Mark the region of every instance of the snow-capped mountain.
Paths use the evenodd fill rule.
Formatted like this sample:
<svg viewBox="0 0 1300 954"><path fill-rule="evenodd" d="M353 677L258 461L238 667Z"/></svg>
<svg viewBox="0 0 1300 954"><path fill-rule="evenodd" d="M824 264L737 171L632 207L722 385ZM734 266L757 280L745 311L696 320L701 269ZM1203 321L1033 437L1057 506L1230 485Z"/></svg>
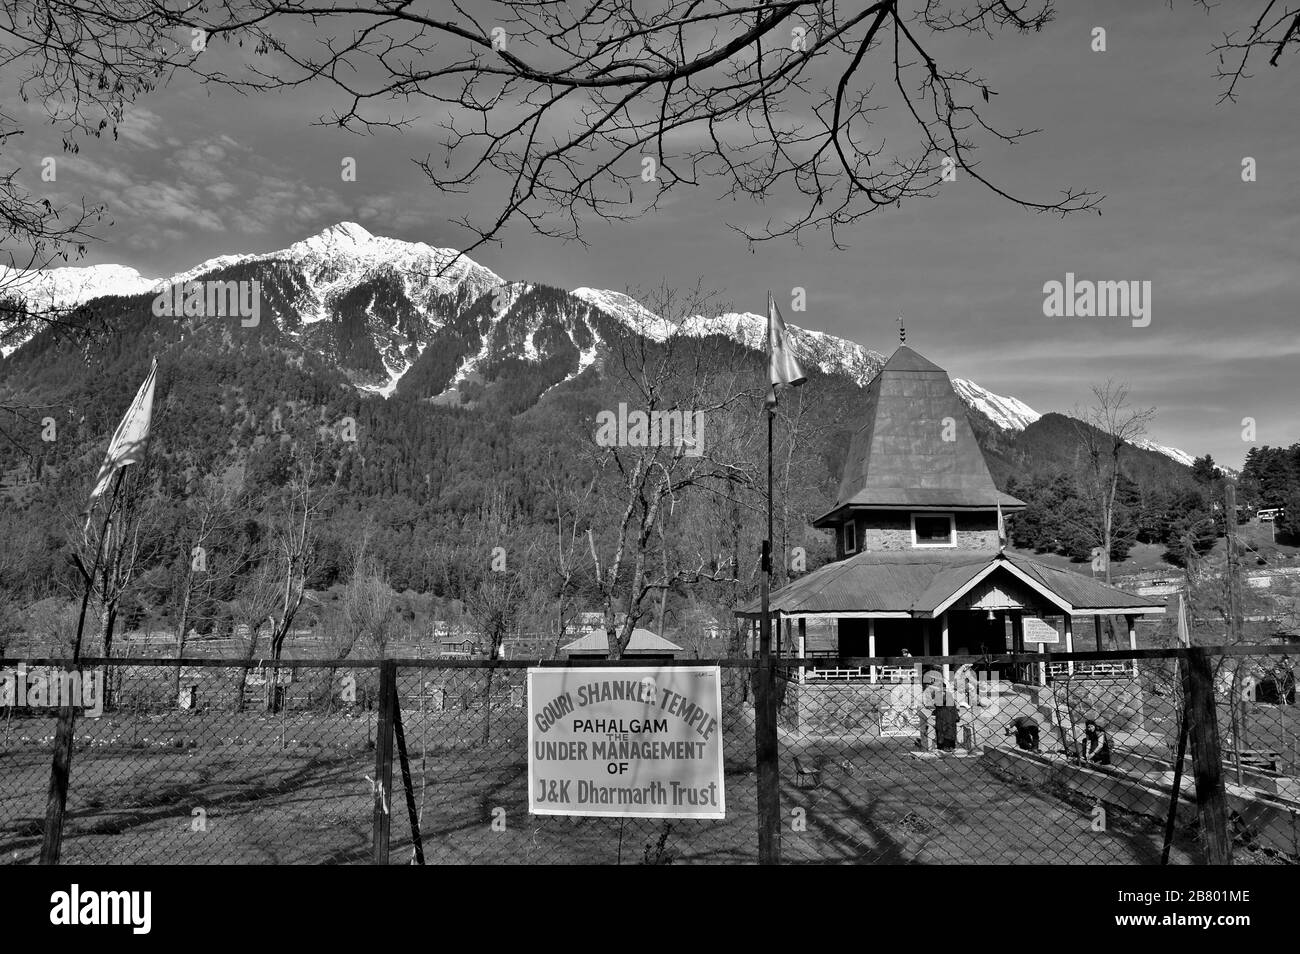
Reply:
<svg viewBox="0 0 1300 954"><path fill-rule="evenodd" d="M102 264L82 267L72 266L36 271L19 271L0 266L0 299L21 300L33 311L59 312L105 296L142 294L157 288L158 280L145 277L131 267L112 264ZM4 326L0 323L0 357L8 357L30 337L30 328L6 335Z"/></svg>
<svg viewBox="0 0 1300 954"><path fill-rule="evenodd" d="M303 279L292 303L299 325L307 326L330 318L332 308L341 297L376 280L395 280L417 311L436 310L437 298L475 299L504 280L481 265L451 250L375 236L356 223L342 222L284 249L265 253L223 255L176 274L152 279L127 266L111 265L69 267L37 272L10 272L0 276L0 297L20 297L32 310L64 310L110 296L124 297L159 292L164 288L240 267L274 263L292 268ZM390 395L395 381L410 363L397 354L383 354L390 381L378 387L358 385ZM26 336L1 342L6 357L25 342Z"/></svg>
<svg viewBox="0 0 1300 954"><path fill-rule="evenodd" d="M33 306L54 309L70 308L91 300L109 295L136 294L151 290L159 280L145 277L131 267L113 264L100 264L82 267L70 266L38 271L19 272L4 268L0 270L0 288L6 296L20 296Z"/></svg>
<svg viewBox="0 0 1300 954"><path fill-rule="evenodd" d="M344 221L279 251L249 255L229 255L217 257L167 279L166 284L182 283L231 266L262 262L287 262L296 265L306 277L310 298L303 301L300 317L305 325L327 318L330 301L373 278L391 275L401 279L407 297L416 303L435 295L449 295L466 288L475 298L504 280L488 269L452 250L376 236L356 223Z"/></svg>
<svg viewBox="0 0 1300 954"><path fill-rule="evenodd" d="M150 278L125 265L99 265L0 275L0 297L24 299L29 308L71 308L101 299L147 295L200 278L259 278L278 331L343 371L356 389L387 398L395 394L443 403L460 402L490 380L504 361L551 365L539 394L581 373L598 361L602 342L619 328L662 342L673 333L693 337L721 336L757 351L765 349L766 317L750 312L691 317L674 325L624 293L584 287L569 291L510 281L454 250L377 236L353 222L342 222L282 249L263 253L222 255L166 278ZM866 384L887 359L882 353L826 333L789 324L793 346L804 365ZM1017 398L995 394L967 379L952 378L955 391L967 405L1002 431L1019 432L1042 416ZM1138 445L1190 466L1192 456L1180 450L1146 440ZM0 323L0 357L7 357L22 347L32 331L5 337Z"/></svg>

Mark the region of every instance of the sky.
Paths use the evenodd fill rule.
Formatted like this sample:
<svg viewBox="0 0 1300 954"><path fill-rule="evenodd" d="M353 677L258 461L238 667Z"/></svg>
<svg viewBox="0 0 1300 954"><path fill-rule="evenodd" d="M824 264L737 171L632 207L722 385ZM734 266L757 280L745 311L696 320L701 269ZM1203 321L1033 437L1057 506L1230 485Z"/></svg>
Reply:
<svg viewBox="0 0 1300 954"><path fill-rule="evenodd" d="M783 207L779 196L763 207L722 199L709 183L632 222L584 222L586 245L543 238L518 225L472 257L509 280L627 290L702 282L733 310L762 312L768 288L781 300L796 286L807 290L807 309L786 319L889 353L897 342L897 315L905 316L909 344L951 372L1045 412L1087 406L1091 387L1111 379L1129 384L1135 405L1156 408L1151 438L1238 468L1248 447L1242 419L1254 419L1256 445L1300 441L1300 267L1300 57L1289 55L1276 70L1261 62L1235 104L1221 104L1210 44L1249 18L1253 4L1222 4L1207 14L1188 0L1143 3L1063 2L1056 20L1036 35L946 38L944 55L976 67L996 93L986 112L1001 125L1042 130L1014 147L980 149L981 172L1016 193L1047 201L1068 187L1102 194L1101 215L1043 216L1010 204L968 177L942 185L937 194L876 212L839 234L847 249L835 250L823 235L750 247L728 225L754 225ZM246 98L181 79L135 104L114 140L91 140L75 155L63 155L56 131L32 127L14 153L29 176L46 154L58 156L58 194L107 204L111 220L80 264L125 263L150 276L170 275L218 254L277 250L344 219L357 222L375 234L459 249L471 238L452 221L464 213L481 220L497 210L501 195L492 182L463 196L437 192L413 162L441 149L436 115L423 115L405 132L360 136L311 124L338 102L320 88ZM1043 312L1045 282L1065 281L1067 272L1085 280L1150 282L1150 324L1137 328L1126 318L1048 317ZM880 135L905 136L903 118L885 110ZM341 181L342 157L356 159L356 182ZM1242 182L1242 158L1255 159L1257 181ZM1107 29L1105 53L1090 49L1096 26Z"/></svg>

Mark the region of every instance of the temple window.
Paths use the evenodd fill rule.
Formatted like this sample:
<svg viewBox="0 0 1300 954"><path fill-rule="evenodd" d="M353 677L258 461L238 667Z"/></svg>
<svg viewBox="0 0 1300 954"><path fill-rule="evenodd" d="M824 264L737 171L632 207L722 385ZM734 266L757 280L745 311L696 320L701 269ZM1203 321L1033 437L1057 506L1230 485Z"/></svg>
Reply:
<svg viewBox="0 0 1300 954"><path fill-rule="evenodd" d="M955 530L955 517L951 514L915 514L911 514L912 533L912 543L914 547L951 547L956 545Z"/></svg>
<svg viewBox="0 0 1300 954"><path fill-rule="evenodd" d="M846 554L856 552L856 524L855 520L850 520L842 525L843 529L843 549Z"/></svg>

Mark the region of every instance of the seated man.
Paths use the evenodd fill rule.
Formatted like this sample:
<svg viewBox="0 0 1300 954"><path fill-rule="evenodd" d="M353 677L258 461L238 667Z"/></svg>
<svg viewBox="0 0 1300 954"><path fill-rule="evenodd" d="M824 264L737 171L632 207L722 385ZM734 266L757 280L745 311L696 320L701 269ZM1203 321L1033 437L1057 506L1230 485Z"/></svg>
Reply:
<svg viewBox="0 0 1300 954"><path fill-rule="evenodd" d="M933 670L925 673L924 680L926 686L923 696L923 703L933 708L934 716L936 746L941 751L953 751L957 746L959 714L952 694L944 683L940 671Z"/></svg>
<svg viewBox="0 0 1300 954"><path fill-rule="evenodd" d="M1039 751L1039 729L1037 723L1031 718L1027 716L1018 716L1007 725L1005 734L1010 735L1014 733L1017 747L1027 751Z"/></svg>
<svg viewBox="0 0 1300 954"><path fill-rule="evenodd" d="M1084 754L1086 761L1098 764L1111 765L1111 754L1108 734L1104 731L1104 726L1096 720L1088 719L1085 724Z"/></svg>

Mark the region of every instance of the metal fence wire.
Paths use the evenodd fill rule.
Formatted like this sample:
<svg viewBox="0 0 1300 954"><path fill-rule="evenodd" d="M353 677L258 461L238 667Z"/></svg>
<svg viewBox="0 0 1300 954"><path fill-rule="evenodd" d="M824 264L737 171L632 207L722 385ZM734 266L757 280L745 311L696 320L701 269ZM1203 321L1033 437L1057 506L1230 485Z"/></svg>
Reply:
<svg viewBox="0 0 1300 954"><path fill-rule="evenodd" d="M459 660L289 661L267 666L218 660L84 660L74 687L57 660L0 660L0 862L33 864L41 854L59 701L80 694L60 859L64 863L566 863L645 864L758 862L764 825L784 863L1138 864L1293 863L1300 859L1300 722L1294 654L1249 649L890 659L776 660L773 685L779 799L774 813L759 811L755 689L765 670L750 659L711 661L721 667L725 819L715 820L529 815L526 663Z"/></svg>

